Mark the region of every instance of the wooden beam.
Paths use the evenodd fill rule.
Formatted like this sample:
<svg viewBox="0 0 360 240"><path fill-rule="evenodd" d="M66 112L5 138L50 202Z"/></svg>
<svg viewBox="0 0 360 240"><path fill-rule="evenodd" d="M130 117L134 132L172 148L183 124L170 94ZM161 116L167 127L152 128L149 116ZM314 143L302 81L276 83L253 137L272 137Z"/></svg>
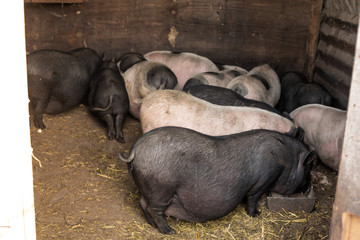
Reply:
<svg viewBox="0 0 360 240"><path fill-rule="evenodd" d="M348 225L341 220L344 213L348 213L358 217L360 217L360 209L359 205L360 193L360 163L359 159L360 151L360 136L358 133L360 129L359 121L360 123L360 37L357 37L355 57L350 91L346 127L345 131L342 155L340 165L337 185L332 217L330 233L330 240L347 239L343 237L350 232Z"/></svg>
<svg viewBox="0 0 360 240"><path fill-rule="evenodd" d="M1 171L0 178L0 239L16 239L20 240L31 239L36 239L33 188L32 161L31 154L29 122L27 84L26 60L24 26L24 5L22 1L8 1L0 17L0 26L3 36L12 36L10 37L4 37L0 46L0 51L5 57L0 58L0 63L2 67L2 74L4 79L12 79L12 81L6 81L6 87L0 88L0 107L9 117L2 117L0 126L1 156L0 167ZM11 104L8 103L11 98Z"/></svg>
<svg viewBox="0 0 360 240"><path fill-rule="evenodd" d="M309 25L309 35L306 46L307 55L304 68L305 67L304 71L306 78L307 76L308 81L312 82L313 78L315 62L318 42L319 33L323 6L323 0L316 0L318 1L314 1L313 5L311 7L311 17Z"/></svg>
<svg viewBox="0 0 360 240"><path fill-rule="evenodd" d="M25 3L82 3L86 2L86 0L24 0Z"/></svg>
<svg viewBox="0 0 360 240"><path fill-rule="evenodd" d="M205 56L217 62L242 66L248 69L263 63L269 63L277 67L280 72L294 70L303 72L306 55L306 43L309 37L309 24L312 14L310 9L319 9L313 6L315 1L318 6L320 0L290 1L276 0L272 1L260 0L178 0L174 1L162 0L144 0L140 1L126 0L110 0L104 1L90 0L83 4L58 6L58 4L25 4L27 51L46 48L69 50L69 49L85 46L93 48L100 54L105 52L108 57L130 51L144 53L155 50L189 51Z"/></svg>

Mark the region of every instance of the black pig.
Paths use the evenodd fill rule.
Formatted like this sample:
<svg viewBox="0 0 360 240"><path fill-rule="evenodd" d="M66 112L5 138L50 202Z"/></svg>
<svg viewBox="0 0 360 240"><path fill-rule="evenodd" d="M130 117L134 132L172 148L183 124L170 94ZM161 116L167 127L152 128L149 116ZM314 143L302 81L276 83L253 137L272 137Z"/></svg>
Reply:
<svg viewBox="0 0 360 240"><path fill-rule="evenodd" d="M278 132L267 130L256 130L230 135L216 137L205 135L189 129L176 127L163 127L151 131L141 136L132 146L128 159L119 153L120 160L128 163L133 179L141 193L140 205L149 223L158 228L161 233L171 234L176 232L167 223L163 215L172 216L178 219L194 222L201 222L218 218L228 214L246 197L247 201L246 210L251 217L260 214L257 210L257 201L263 194L271 191L281 194L292 194L306 189L310 183L310 172L315 155L299 140Z"/></svg>
<svg viewBox="0 0 360 240"><path fill-rule="evenodd" d="M107 136L111 141L115 137L119 142L124 143L122 128L122 124L128 114L129 104L129 100L125 85L124 79L120 74L114 61L104 61L99 68L94 74L91 79L90 86L90 90L88 99L89 109L100 117L100 119L106 122L108 131Z"/></svg>
<svg viewBox="0 0 360 240"><path fill-rule="evenodd" d="M207 101L214 104L226 106L241 106L256 107L282 115L281 112L274 108L268 104L259 101L248 99L244 97L232 90L227 88L202 84L202 85L185 86L183 90L188 93L194 96ZM287 117L289 116L284 116Z"/></svg>
<svg viewBox="0 0 360 240"><path fill-rule="evenodd" d="M44 129L46 127L43 122L43 113L55 114L63 112L83 103L88 95L89 83L91 76L102 60L94 50L87 48L80 48L68 52L53 50L41 50L30 53L27 57L28 85L28 89L30 102L29 107L34 119L34 124L36 128Z"/></svg>
<svg viewBox="0 0 360 240"><path fill-rule="evenodd" d="M312 83L308 82L303 74L299 72L288 72L281 76L281 96L278 105L276 106L279 111L284 111L289 113L301 106L309 104L320 104L330 106L332 102L332 98L329 92L319 84L311 82Z"/></svg>

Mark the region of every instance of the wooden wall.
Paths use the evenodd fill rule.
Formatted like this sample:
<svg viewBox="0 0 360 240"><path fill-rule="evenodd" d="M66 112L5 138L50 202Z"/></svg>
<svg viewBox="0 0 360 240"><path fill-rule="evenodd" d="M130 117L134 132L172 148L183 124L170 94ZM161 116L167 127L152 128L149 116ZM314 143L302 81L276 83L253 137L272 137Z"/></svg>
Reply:
<svg viewBox="0 0 360 240"><path fill-rule="evenodd" d="M25 3L25 10L26 44L28 52L47 48L68 50L74 48L85 46L93 48L100 53L104 52L109 56L118 56L124 52L133 51L144 53L154 50L190 51L206 56L214 61L229 64L234 64L249 68L262 63L270 63L278 67L279 71L294 70L307 71L307 64L312 61L306 51L317 46L310 43L318 36L309 30L310 22L316 12L321 10L323 0L275 0L271 1L263 0L143 0L111 0L105 1L89 0L81 4L47 4Z"/></svg>

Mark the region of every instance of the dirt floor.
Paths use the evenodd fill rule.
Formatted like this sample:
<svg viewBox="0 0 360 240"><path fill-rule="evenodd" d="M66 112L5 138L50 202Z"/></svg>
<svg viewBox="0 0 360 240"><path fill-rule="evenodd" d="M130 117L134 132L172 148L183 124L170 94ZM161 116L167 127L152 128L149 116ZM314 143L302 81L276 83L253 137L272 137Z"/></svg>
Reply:
<svg viewBox="0 0 360 240"><path fill-rule="evenodd" d="M260 202L259 207L261 215L255 218L251 218L245 213L244 204L240 204L235 211L220 219L203 223L190 223L168 218L169 225L177 231L176 235L162 235L157 230L147 223L139 206L139 194L137 189L128 173L126 164L118 160L118 153L123 151L127 154L133 142L142 134L139 122L130 117L126 120L124 128L125 144L120 144L114 140L110 141L106 138L106 129L104 124L88 112L86 106L80 106L70 111L57 115L44 115L44 122L48 128L40 133L31 125L31 141L34 155L33 166L37 240L60 239L174 239L323 239L328 239L330 221L335 193L337 174L320 164L313 169L312 178L316 195L318 199L313 212L307 213L303 211L291 212L270 212L267 207L265 195Z"/></svg>

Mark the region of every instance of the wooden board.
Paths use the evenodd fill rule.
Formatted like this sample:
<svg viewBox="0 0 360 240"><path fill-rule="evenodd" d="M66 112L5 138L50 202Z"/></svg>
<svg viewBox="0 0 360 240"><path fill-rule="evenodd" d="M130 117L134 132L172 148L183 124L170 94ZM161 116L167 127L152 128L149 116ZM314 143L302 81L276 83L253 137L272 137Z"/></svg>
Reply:
<svg viewBox="0 0 360 240"><path fill-rule="evenodd" d="M82 3L86 1L87 0L24 0L25 3Z"/></svg>
<svg viewBox="0 0 360 240"><path fill-rule="evenodd" d="M62 49L70 49L85 46L93 48L100 53L104 53L108 56L117 56L129 51L144 53L155 50L189 51L203 55L217 62L239 65L248 68L264 63L270 63L280 71L291 70L306 71L305 63L307 59L306 47L309 36L309 23L311 19L313 6L320 1L304 0L291 1L277 0L273 1L257 0L245 0L241 1L233 0L179 0L175 1L159 0L146 0L138 1L126 0L120 1L110 0L105 2L101 1L91 1L81 4L25 4L27 47L28 52L43 48Z"/></svg>
<svg viewBox="0 0 360 240"><path fill-rule="evenodd" d="M351 225L359 222L358 218L346 219L349 221L343 221L344 213L348 213L354 216L360 217L360 209L359 205L360 193L360 175L358 174L360 170L360 160L359 162L360 146L359 126L360 118L360 38L357 38L354 62L350 92L346 125L341 160L339 170L335 199L333 207L330 234L330 240L347 239L352 239L353 234L358 233L359 226ZM347 234L351 238L344 238ZM358 240L360 235L355 235Z"/></svg>
<svg viewBox="0 0 360 240"><path fill-rule="evenodd" d="M6 83L6 87L1 88L0 101L0 108L11 117L6 117L1 120L0 131L1 133L0 140L2 144L0 167L1 171L0 178L0 239L5 240L15 240L36 239L34 198L33 191L33 179L30 138L29 122L27 80L26 65L24 25L24 14L23 3L20 1L8 1L0 17L0 28L4 37L1 41L0 50L7 58L1 58L0 62L2 67L2 75L4 79L13 79ZM8 104L10 99L12 99L11 104Z"/></svg>
<svg viewBox="0 0 360 240"><path fill-rule="evenodd" d="M340 239L347 240L355 240L359 239L360 233L360 217L354 215L346 212L345 211L342 215L342 223L343 227L342 234L342 238Z"/></svg>

